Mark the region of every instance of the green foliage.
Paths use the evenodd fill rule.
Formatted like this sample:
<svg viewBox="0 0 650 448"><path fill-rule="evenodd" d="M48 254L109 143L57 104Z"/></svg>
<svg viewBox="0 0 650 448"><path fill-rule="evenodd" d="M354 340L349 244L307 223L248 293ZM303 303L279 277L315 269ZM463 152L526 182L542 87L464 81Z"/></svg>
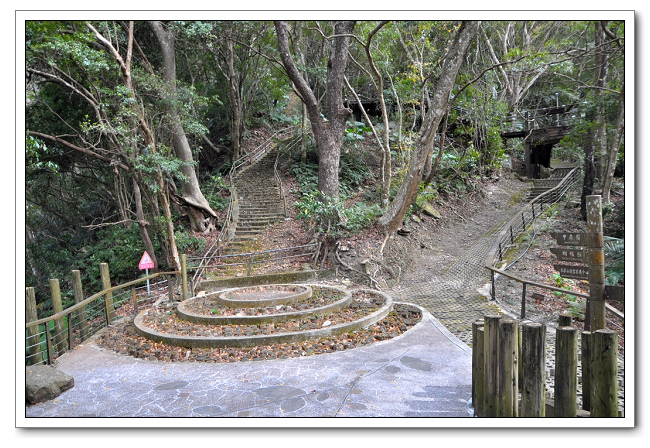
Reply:
<svg viewBox="0 0 650 448"><path fill-rule="evenodd" d="M561 289L571 290L575 283L573 280L563 278L560 274L556 273L552 275L553 282ZM576 295L562 293L558 291L554 291L554 295L558 297L566 297L570 301L575 301L577 297Z"/></svg>
<svg viewBox="0 0 650 448"><path fill-rule="evenodd" d="M605 237L603 249L604 250L606 266L605 267L605 284L614 286L624 284L625 276L625 248L624 239L620 239L611 237Z"/></svg>
<svg viewBox="0 0 650 448"><path fill-rule="evenodd" d="M364 134L372 131L370 127L366 126L364 123L355 121L352 126L346 127L344 136L344 140L348 142L353 142L365 140Z"/></svg>
<svg viewBox="0 0 650 448"><path fill-rule="evenodd" d="M363 229L371 226L382 213L381 207L377 204L370 205L360 202L347 207L343 200L338 202L320 200L319 192L313 191L304 195L293 205L299 209L297 217L305 222L318 233L336 238L357 233Z"/></svg>
<svg viewBox="0 0 650 448"><path fill-rule="evenodd" d="M224 210L229 205L230 191L223 178L220 174L216 174L209 177L208 181L202 183L202 189L204 192L204 196L212 208L216 211Z"/></svg>
<svg viewBox="0 0 650 448"><path fill-rule="evenodd" d="M206 239L198 237L184 230L182 226L177 226L174 234L177 247L179 253L183 254L196 253L204 253L206 245Z"/></svg>
<svg viewBox="0 0 650 448"><path fill-rule="evenodd" d="M86 275L84 282L84 288L91 291L98 291L102 289L99 267L100 263L108 263L112 283L116 285L136 278L139 274L138 263L143 254L144 250L137 223L128 227L116 226L109 226L97 232L95 241L87 246L84 253L77 255L77 270L83 267Z"/></svg>

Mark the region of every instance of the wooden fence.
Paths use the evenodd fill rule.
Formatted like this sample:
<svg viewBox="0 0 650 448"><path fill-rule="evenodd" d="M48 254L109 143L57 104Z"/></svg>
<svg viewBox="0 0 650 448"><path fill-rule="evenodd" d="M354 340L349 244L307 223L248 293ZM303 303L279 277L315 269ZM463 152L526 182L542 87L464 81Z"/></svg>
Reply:
<svg viewBox="0 0 650 448"><path fill-rule="evenodd" d="M74 269L71 273L74 297L76 304L63 310L59 279L50 279L49 284L54 315L44 318L38 319L34 287L26 287L26 365L43 364L53 364L58 357L82 343L102 329L111 325L126 306L131 304L133 313L137 313L139 305L145 302L152 302L164 296L173 299L172 279L180 277L183 294L187 294L187 276L182 272L163 272L154 274L116 286L111 286L108 263L100 263L100 272L103 290L84 299L80 271ZM184 254L181 263L186 266ZM148 283L156 279L160 280L152 284Z"/></svg>
<svg viewBox="0 0 650 448"><path fill-rule="evenodd" d="M545 390L546 378L546 325L530 322L519 326L515 320L499 315L485 315L484 320L473 323L472 386L472 401L476 417L618 417L618 336L615 331L603 329L592 332L584 331L579 335L579 330L570 325L571 316L561 315L555 338L555 356L554 399L547 402ZM580 362L582 370L582 409L578 408L577 392L578 388L578 366ZM581 353L578 357L578 336L581 336Z"/></svg>

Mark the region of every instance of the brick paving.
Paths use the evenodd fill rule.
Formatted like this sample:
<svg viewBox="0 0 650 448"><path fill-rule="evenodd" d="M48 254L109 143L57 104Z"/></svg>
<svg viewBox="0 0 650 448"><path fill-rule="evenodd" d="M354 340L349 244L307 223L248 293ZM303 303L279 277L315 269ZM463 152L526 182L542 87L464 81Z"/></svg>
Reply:
<svg viewBox="0 0 650 448"><path fill-rule="evenodd" d="M485 259L488 252L494 243L496 236L510 218L509 209L503 209L501 219L489 229L467 250L458 257L437 276L433 276L429 281L405 287L397 287L388 292L396 300L419 305L425 308L432 314L453 334L471 347L472 323L478 320L482 320L486 314L502 314L500 308L486 296L489 290L479 291L480 288L484 288L490 281L489 271L485 268Z"/></svg>

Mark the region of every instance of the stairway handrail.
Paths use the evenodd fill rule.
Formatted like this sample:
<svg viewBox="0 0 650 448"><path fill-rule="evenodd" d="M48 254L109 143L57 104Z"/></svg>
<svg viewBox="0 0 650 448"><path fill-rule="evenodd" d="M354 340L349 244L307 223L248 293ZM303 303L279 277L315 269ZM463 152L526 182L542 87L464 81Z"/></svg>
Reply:
<svg viewBox="0 0 650 448"><path fill-rule="evenodd" d="M230 197L225 222L216 240L205 253L204 259L209 259L208 255L213 253L215 257L223 245L219 243L223 243L227 238L227 234L233 222L238 218L233 215L233 205L237 199L237 194L234 179L237 170L245 165L245 161L250 161L250 166L261 157L271 146L273 139L289 130L293 131L296 126L292 125L277 131L256 148L233 162L229 171L229 183ZM192 285L198 285L197 279L202 275L207 263L201 262L192 278ZM285 215L286 213L286 205L285 207Z"/></svg>

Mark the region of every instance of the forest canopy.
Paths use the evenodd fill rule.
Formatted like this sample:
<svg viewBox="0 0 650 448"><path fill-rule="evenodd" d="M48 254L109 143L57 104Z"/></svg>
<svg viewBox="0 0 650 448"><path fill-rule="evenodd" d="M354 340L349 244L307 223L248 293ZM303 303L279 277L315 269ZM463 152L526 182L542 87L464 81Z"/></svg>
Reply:
<svg viewBox="0 0 650 448"><path fill-rule="evenodd" d="M351 220L343 204L364 179L373 177L374 188L366 191L356 208L355 223L376 221L389 237L423 196L467 189L478 178L498 177L509 161L525 159L522 141L504 139L501 134L528 112L572 104L573 126L554 152L585 167L583 196L600 190L607 206L614 176L624 173L625 141L625 49L628 21L610 15L606 20L389 20L385 21L345 20L270 21L262 20L26 20L18 25L24 27L24 108L24 153L25 219L25 277L27 285L45 285L48 278L67 278L71 269L82 269L90 289L99 290L98 263L107 262L116 281L130 280L139 274L132 262L146 250L160 269L178 270L180 253L203 250L201 235L220 230L229 195L227 175L232 164L245 154L245 141L261 128L271 133L291 126L304 143L295 156L295 173L312 173L311 193L301 197L304 211L319 214L325 242L338 236L325 232ZM360 162L363 151L370 151L377 163L373 174Z"/></svg>

